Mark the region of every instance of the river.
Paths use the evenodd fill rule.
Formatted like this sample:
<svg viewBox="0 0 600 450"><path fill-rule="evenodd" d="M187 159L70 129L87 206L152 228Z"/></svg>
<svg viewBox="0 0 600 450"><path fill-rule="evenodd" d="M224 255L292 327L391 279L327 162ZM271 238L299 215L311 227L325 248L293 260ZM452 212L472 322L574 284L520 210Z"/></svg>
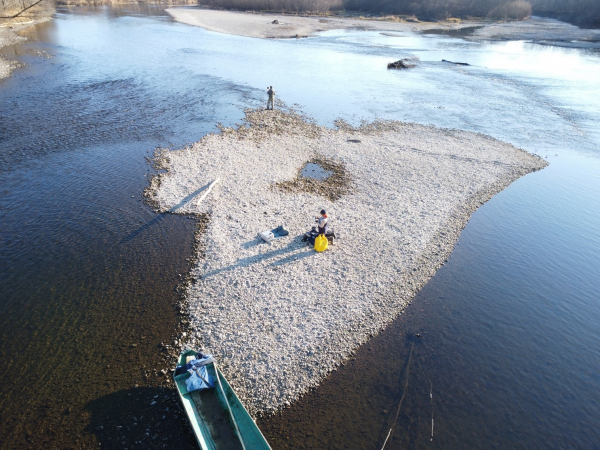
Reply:
<svg viewBox="0 0 600 450"><path fill-rule="evenodd" d="M596 448L600 438L600 188L600 53L590 50L560 48L518 41L477 42L436 34L405 33L394 36L355 30L330 31L309 39L274 41L219 34L173 22L160 6L129 6L59 9L54 20L29 30L31 42L2 49L2 53L28 65L0 84L0 393L0 448L181 448L194 448L187 425L177 413L177 404L160 370L167 367L162 343L172 343L180 331L179 292L192 250L195 219L170 215L156 215L140 196L152 171L146 160L157 146L177 148L215 130L215 123L233 124L242 120L244 107L261 105L266 85L274 85L279 98L328 126L340 117L354 123L379 117L464 129L489 134L547 158L551 165L514 183L475 212L446 263L401 316L312 392L274 417L258 420L273 448L381 448L405 396L387 448ZM386 63L410 55L420 57L418 69L388 72ZM453 66L440 60L465 61L472 66Z"/></svg>

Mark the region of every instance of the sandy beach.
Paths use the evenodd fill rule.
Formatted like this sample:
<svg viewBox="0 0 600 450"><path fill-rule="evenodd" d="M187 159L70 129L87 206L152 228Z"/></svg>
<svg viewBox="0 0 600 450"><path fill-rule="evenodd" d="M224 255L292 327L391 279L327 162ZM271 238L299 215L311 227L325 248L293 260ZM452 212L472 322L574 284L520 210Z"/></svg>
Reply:
<svg viewBox="0 0 600 450"><path fill-rule="evenodd" d="M497 40L521 40L535 43L574 48L600 48L600 30L584 29L557 20L539 17L533 17L524 21L454 20L431 22L406 21L398 18L391 20L384 18L366 18L335 16L319 17L213 10L194 7L168 8L168 13L179 22L204 28L211 31L257 38L274 39L281 39L314 36L320 32L336 29L356 29L386 32L425 32L429 30L444 31L455 31L464 28L479 27L471 33L460 37L474 41ZM273 24L276 19L279 24Z"/></svg>
<svg viewBox="0 0 600 450"><path fill-rule="evenodd" d="M484 135L397 122L373 123L357 129L340 122L337 129L322 128L293 113L260 110L247 112L247 126L205 136L200 142L178 151L158 151L155 164L167 170L154 178L146 194L160 211L204 215L208 220L203 233L198 233L197 260L186 295L193 333L188 342L216 355L230 381L252 414L271 412L290 403L319 382L358 347L394 319L449 256L458 237L473 211L517 178L546 166L541 158ZM317 253L300 239L322 207L329 211L331 223L339 237L335 245L323 253ZM344 173L346 187L332 196L324 183L317 190L306 186L316 182L299 176L306 162L328 161ZM291 234L270 244L263 243L256 234L283 224ZM207 188L219 177L220 181L206 197Z"/></svg>
<svg viewBox="0 0 600 450"><path fill-rule="evenodd" d="M462 21L426 22L414 22L368 19L351 17L329 16L320 17L314 16L300 16L265 13L252 13L186 7L182 8L170 8L166 10L176 21L204 28L211 31L260 38L273 38L277 39L313 36L319 32L337 29L354 29L392 31L421 31L431 29L455 29L467 26L481 25L481 22ZM272 23L276 20L277 24Z"/></svg>

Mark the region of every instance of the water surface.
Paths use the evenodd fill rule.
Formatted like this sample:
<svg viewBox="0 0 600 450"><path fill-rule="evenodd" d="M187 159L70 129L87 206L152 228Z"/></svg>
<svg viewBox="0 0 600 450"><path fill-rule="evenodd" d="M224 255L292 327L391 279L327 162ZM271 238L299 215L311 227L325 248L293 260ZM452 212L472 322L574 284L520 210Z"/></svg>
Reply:
<svg viewBox="0 0 600 450"><path fill-rule="evenodd" d="M126 6L59 10L55 19L32 30L33 42L1 50L29 65L0 84L0 240L0 382L1 448L83 448L100 445L109 448L157 448L192 445L184 422L173 413L176 404L160 370L169 364L161 344L177 338L177 292L191 255L195 220L153 213L140 197L151 172L145 159L156 146L180 146L214 130L215 123L233 124L242 120L242 108L266 102L265 86L271 85L288 105L296 104L322 124L330 125L340 117L357 124L363 119L389 118L483 132L549 158L550 166L515 182L474 214L451 257L400 318L357 352L356 358L281 415L259 421L274 448L381 448L395 417L408 373L407 393L388 448L594 448L600 440L600 320L598 271L600 250L600 131L600 59L597 53L519 42L468 42L456 37L405 33L402 37L359 31L330 31L316 38L278 41L223 35L172 22L161 8ZM387 71L387 63L408 56L420 57L420 66L409 71ZM55 55L50 60L27 53L33 48ZM470 63L468 68L441 63L441 59ZM430 435L432 414L435 422L433 442Z"/></svg>

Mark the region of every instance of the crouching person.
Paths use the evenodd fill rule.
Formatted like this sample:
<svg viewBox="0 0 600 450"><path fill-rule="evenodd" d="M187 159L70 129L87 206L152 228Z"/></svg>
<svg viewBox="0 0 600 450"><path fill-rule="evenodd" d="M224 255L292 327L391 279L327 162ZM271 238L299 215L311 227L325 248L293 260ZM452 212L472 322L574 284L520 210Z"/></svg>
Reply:
<svg viewBox="0 0 600 450"><path fill-rule="evenodd" d="M317 217L317 228L318 234L322 234L324 235L327 233L328 229L328 216L325 210L323 208L320 212L320 217Z"/></svg>

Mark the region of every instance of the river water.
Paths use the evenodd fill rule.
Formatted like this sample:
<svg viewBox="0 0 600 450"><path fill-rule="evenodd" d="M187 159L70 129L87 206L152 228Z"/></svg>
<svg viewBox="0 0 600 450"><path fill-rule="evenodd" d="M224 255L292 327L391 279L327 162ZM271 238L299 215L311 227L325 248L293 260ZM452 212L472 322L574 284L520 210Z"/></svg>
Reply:
<svg viewBox="0 0 600 450"><path fill-rule="evenodd" d="M153 371L167 367L161 345L177 337L178 293L192 250L194 219L154 213L140 198L151 170L145 159L158 146L180 146L214 130L216 123L239 123L245 107L261 104L267 84L275 87L278 97L328 126L339 116L353 123L382 117L482 132L546 157L551 166L518 180L479 209L464 230L450 259L394 323L358 350L355 357L292 407L258 422L274 448L380 448L393 427L386 448L596 448L600 439L600 175L600 54L592 50L566 49L517 41L475 42L450 36L407 33L393 36L355 30L326 32L316 38L278 41L223 35L172 22L160 7L131 6L61 9L53 20L30 31L31 42L1 50L28 65L0 84L0 293L0 448L158 448L194 445L161 373ZM411 71L387 71L386 63L407 56L419 56L421 64ZM468 67L441 63L442 59L470 63Z"/></svg>

